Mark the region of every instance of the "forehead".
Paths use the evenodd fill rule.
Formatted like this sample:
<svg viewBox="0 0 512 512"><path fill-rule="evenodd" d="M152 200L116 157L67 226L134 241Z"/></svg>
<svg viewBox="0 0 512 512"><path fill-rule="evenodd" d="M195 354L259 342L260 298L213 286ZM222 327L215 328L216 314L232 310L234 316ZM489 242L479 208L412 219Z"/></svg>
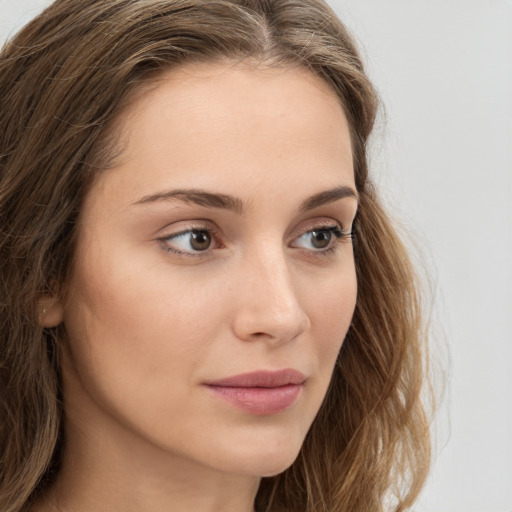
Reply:
<svg viewBox="0 0 512 512"><path fill-rule="evenodd" d="M339 98L325 81L302 67L272 68L261 65L223 63L187 65L162 74L138 90L115 123L121 134L122 150L117 167L111 171L113 176L124 174L133 192L152 194L154 187L189 187L192 180L196 187L215 189L219 186L238 188L251 178L253 187L270 179L276 184L289 185L292 178L296 187L302 183L308 187L317 180L319 189L353 183L352 152L348 124Z"/></svg>

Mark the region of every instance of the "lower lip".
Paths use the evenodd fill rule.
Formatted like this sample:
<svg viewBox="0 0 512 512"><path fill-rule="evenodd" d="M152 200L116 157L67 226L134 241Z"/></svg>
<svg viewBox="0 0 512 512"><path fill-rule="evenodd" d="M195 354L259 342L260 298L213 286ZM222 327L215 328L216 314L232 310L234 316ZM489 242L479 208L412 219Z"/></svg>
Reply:
<svg viewBox="0 0 512 512"><path fill-rule="evenodd" d="M273 388L249 387L238 387L216 386L211 385L206 386L218 396L238 408L250 413L257 415L270 415L284 410L290 406L295 402L302 390L303 385L295 385L292 384Z"/></svg>

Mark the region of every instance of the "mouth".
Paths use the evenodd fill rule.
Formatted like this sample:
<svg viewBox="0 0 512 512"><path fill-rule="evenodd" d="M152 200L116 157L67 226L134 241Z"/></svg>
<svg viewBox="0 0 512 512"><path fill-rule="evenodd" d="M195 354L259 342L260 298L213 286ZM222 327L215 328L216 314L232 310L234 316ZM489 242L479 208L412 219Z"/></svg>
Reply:
<svg viewBox="0 0 512 512"><path fill-rule="evenodd" d="M286 369L277 371L270 371L264 370L237 375L205 383L205 386L219 398L232 405L246 412L256 415L271 415L285 410L298 400L303 388L306 378L302 373L292 369Z"/></svg>

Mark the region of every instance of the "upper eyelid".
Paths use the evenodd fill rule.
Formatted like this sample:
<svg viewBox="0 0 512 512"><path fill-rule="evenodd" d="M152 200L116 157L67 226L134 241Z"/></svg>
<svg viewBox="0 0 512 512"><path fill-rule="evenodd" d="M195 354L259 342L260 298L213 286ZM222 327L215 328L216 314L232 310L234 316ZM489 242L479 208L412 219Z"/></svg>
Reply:
<svg viewBox="0 0 512 512"><path fill-rule="evenodd" d="M294 239L308 232L316 229L329 228L334 225L338 225L342 231L346 231L345 224L335 219L326 217L321 220L316 220L306 221L300 224L292 230L290 234L285 238ZM188 232L196 230L206 230L218 236L221 234L221 230L211 221L207 220L197 220L181 226L175 231L165 233L157 238L162 239L166 239L179 236ZM309 225L304 226L305 222Z"/></svg>
<svg viewBox="0 0 512 512"><path fill-rule="evenodd" d="M196 231L206 231L210 233L217 243L219 243L223 237L219 230L214 227L210 225L196 225L186 226L176 231L165 234L157 239L165 241L173 238L177 238L191 232Z"/></svg>
<svg viewBox="0 0 512 512"><path fill-rule="evenodd" d="M340 221L333 218L324 217L322 220L318 220L309 222L302 223L297 227L293 229L289 236L289 240L293 240L307 233L316 229L326 229L330 228L334 226L339 226L340 230L344 232L348 230L343 222Z"/></svg>
<svg viewBox="0 0 512 512"><path fill-rule="evenodd" d="M187 222L187 221L176 223L171 224L160 230L164 234L157 237L161 239L164 238L170 238L190 231L197 230L205 230L213 232L220 232L219 228L212 222L208 220L198 219L200 220L191 221ZM171 231L170 227L174 224L178 224L180 226Z"/></svg>

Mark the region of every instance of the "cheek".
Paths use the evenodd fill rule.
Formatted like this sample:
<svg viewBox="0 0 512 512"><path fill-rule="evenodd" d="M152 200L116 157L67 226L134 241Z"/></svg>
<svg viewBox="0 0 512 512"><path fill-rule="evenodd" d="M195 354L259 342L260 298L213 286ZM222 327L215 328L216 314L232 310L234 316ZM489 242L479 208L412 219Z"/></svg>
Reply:
<svg viewBox="0 0 512 512"><path fill-rule="evenodd" d="M357 283L355 269L351 266L347 266L345 270L334 275L324 283L322 291L316 294L308 296L309 315L312 327L312 335L320 364L323 368L322 374L329 374L329 378L352 319L355 308L357 295Z"/></svg>
<svg viewBox="0 0 512 512"><path fill-rule="evenodd" d="M103 272L85 272L78 276L76 289L80 290L69 302L66 325L72 344L85 355L100 360L93 362L104 365L110 362L120 371L124 368L134 376L134 368L139 373L152 375L158 365L173 363L179 358L183 362L201 351L201 342L208 338L208 332L215 323L207 321L209 316L215 316L215 311L204 306L210 299L202 293L187 294L179 280L167 278L165 272L138 272L133 268L128 273L118 268Z"/></svg>
<svg viewBox="0 0 512 512"><path fill-rule="evenodd" d="M138 259L136 254L129 252L130 258L118 257L107 259L104 252L98 252L96 256L89 254L83 260L91 263L76 269L73 284L73 293L66 308L65 323L68 334L69 354L74 381L98 402L108 403L110 407L128 410L136 406L160 402L168 404L187 396L187 386L194 378L197 369L206 355L206 340L212 339L219 324L220 308L208 293L192 291L165 266Z"/></svg>
<svg viewBox="0 0 512 512"><path fill-rule="evenodd" d="M66 326L69 336L69 357L63 361L63 372L67 415L70 421L78 425L87 424L96 430L111 424L106 418L113 418L116 424L159 446L186 448L191 441L192 434L204 421L201 415L205 410L196 386L201 370L212 355L207 342L218 337L222 308L207 293L191 293L175 275L166 277L170 272L161 268L137 272L132 266L132 277L127 277L124 270L119 266L109 272L77 274L83 291L70 302ZM179 414L180 422L173 421Z"/></svg>

